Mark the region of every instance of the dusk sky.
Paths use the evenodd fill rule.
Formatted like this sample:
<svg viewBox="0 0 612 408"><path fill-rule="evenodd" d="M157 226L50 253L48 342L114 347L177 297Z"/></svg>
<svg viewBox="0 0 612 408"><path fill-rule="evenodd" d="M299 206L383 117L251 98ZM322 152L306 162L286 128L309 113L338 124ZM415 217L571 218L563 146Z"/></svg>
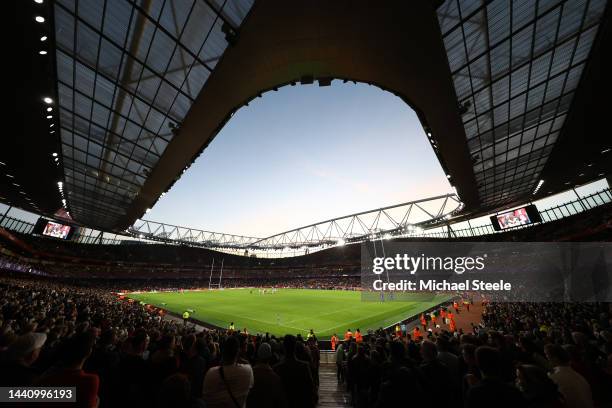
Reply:
<svg viewBox="0 0 612 408"><path fill-rule="evenodd" d="M214 231L263 237L320 221L357 212L451 192L451 188L428 142L414 111L395 96L372 86L334 81L331 87L319 87L315 85L287 87L265 94L237 112L203 154L147 215L146 219ZM536 201L540 211L575 199L574 191L569 191ZM608 188L606 179L576 189L581 196ZM9 215L34 223L39 216L14 208ZM485 216L471 222L473 226L489 224L489 217ZM7 210L8 206L0 202L0 216Z"/></svg>
<svg viewBox="0 0 612 408"><path fill-rule="evenodd" d="M146 219L215 231L263 237L315 222L360 211L450 192L451 188L430 146L414 111L396 96L372 86L334 81L329 88L313 85L289 86L265 94L237 112L202 155L147 215Z"/></svg>

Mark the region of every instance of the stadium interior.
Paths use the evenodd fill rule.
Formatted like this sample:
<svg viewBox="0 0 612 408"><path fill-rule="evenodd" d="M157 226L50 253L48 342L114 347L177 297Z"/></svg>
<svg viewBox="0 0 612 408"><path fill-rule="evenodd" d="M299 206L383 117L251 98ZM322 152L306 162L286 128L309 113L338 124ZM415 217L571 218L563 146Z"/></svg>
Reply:
<svg viewBox="0 0 612 408"><path fill-rule="evenodd" d="M38 406L105 407L376 407L397 406L468 407L595 408L612 407L612 141L608 129L610 74L610 3L606 0L457 0L297 2L269 0L11 0L17 35L14 135L0 139L0 404L37 401ZM371 84L398 97L413 109L453 192L345 215L261 237L209 231L147 218L148 213L197 160L206 160L207 148L235 113L254 99L285 86L329 86L334 81ZM533 285L547 292L545 275L533 275L504 296L470 290L400 295L370 289L370 256L384 258L411 248L441 248L456 254L463 248L489 248L497 277L505 248L510 265L522 254L511 248L532 243L561 249L558 260L535 254L524 262L564 272L560 297L533 299Z"/></svg>

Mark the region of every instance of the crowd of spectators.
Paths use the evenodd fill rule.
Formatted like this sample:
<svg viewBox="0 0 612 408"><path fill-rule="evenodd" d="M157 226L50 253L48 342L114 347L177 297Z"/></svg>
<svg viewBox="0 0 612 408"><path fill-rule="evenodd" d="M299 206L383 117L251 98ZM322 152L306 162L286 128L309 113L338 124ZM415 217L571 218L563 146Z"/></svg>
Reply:
<svg viewBox="0 0 612 408"><path fill-rule="evenodd" d="M484 305L482 320L467 330L460 329L453 333L446 330L423 331L419 339L407 333L396 334L393 330L379 331L361 343L353 341L339 345L337 350L338 378L351 395L352 405L358 407L379 407L409 404L439 407L462 405L469 408L484 407L577 408L605 407L612 406L612 304L579 303L490 303Z"/></svg>
<svg viewBox="0 0 612 408"><path fill-rule="evenodd" d="M279 338L265 334L247 335L236 330L202 330L176 319L165 319L155 310L122 300L106 288L77 286L46 279L3 278L0 282L0 386L34 385L47 386L77 385L77 406L218 407L315 407L318 396L319 349L316 337L303 338L291 335ZM378 407L411 405L484 407L583 408L609 406L612 402L610 386L612 382L612 315L610 304L489 303L484 305L481 321L469 330L422 330L422 338L383 329L366 335L358 343L355 338L339 343L336 349L339 385L350 396L349 403L356 407Z"/></svg>
<svg viewBox="0 0 612 408"><path fill-rule="evenodd" d="M6 275L18 278L36 274L40 280L46 280L51 283L102 289L113 292L129 292L138 291L142 292L159 291L171 291L209 289L210 278L200 278L182 279L170 278L128 279L106 279L58 278L26 268L14 269L9 264L7 270L3 268L2 258L0 258L0 271ZM278 288L337 290L356 290L361 287L360 276L350 276L330 277L322 276L318 277L298 277L283 279L262 279L226 278L222 279L221 288Z"/></svg>
<svg viewBox="0 0 612 408"><path fill-rule="evenodd" d="M0 285L0 386L77 386L77 404L69 406L104 407L234 407L313 407L317 399L319 352L315 337L306 340L298 336L275 337L268 334L249 336L235 330L197 330L195 326L172 319L165 319L155 310L144 307L138 303L121 300L117 295L102 289L54 283L50 281L3 278Z"/></svg>

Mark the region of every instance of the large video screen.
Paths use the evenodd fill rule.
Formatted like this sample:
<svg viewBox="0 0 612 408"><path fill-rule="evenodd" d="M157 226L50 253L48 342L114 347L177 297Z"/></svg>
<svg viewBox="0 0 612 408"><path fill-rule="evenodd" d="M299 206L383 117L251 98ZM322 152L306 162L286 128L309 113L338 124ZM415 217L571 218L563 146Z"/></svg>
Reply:
<svg viewBox="0 0 612 408"><path fill-rule="evenodd" d="M71 226L58 223L50 221L48 221L44 227L42 231L42 235L63 239L68 239L71 230Z"/></svg>
<svg viewBox="0 0 612 408"><path fill-rule="evenodd" d="M492 216L491 220L495 229L498 230L502 230L534 223L542 221L535 205L530 205L525 207L524 207Z"/></svg>

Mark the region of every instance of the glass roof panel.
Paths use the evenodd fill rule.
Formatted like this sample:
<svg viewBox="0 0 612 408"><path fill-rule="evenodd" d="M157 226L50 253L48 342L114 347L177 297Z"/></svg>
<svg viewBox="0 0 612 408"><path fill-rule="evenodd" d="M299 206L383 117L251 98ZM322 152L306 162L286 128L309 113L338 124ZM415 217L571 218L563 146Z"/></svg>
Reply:
<svg viewBox="0 0 612 408"><path fill-rule="evenodd" d="M458 102L470 108L462 117L481 202L485 206L492 206L515 200L531 192L538 182L540 174L556 141L596 35L605 5L605 0L538 0L496 0L484 2L457 0L446 0L437 10L439 21Z"/></svg>
<svg viewBox="0 0 612 408"><path fill-rule="evenodd" d="M111 230L126 212L173 137L169 124L181 123L227 46L222 28L226 25L237 30L253 4L253 0L232 0L220 2L205 0L142 1L120 0L58 0L54 6L57 73L62 149L65 178L64 186L71 215L76 221Z"/></svg>

